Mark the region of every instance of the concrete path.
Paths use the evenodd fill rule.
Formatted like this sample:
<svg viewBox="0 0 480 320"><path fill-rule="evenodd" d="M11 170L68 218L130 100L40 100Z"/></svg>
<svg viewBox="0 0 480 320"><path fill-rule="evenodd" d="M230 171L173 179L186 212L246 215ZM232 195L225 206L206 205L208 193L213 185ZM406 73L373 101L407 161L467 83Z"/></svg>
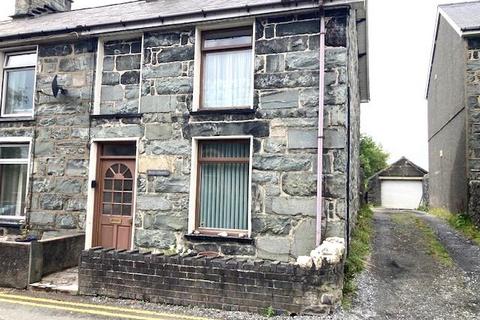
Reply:
<svg viewBox="0 0 480 320"><path fill-rule="evenodd" d="M78 294L78 269L79 268L75 267L51 274L46 276L42 278L40 282L34 283L29 285L29 289L34 290L39 290L49 292L56 292L74 294Z"/></svg>
<svg viewBox="0 0 480 320"><path fill-rule="evenodd" d="M480 249L454 231L442 221L418 212L404 211L375 210L375 234L373 244L373 252L367 269L359 278L359 290L351 311L343 313L340 318L349 319L480 319L480 291L475 279L478 279L478 271L480 267ZM425 226L430 226L453 260L453 265L432 256L428 237L420 227L417 219L426 222Z"/></svg>

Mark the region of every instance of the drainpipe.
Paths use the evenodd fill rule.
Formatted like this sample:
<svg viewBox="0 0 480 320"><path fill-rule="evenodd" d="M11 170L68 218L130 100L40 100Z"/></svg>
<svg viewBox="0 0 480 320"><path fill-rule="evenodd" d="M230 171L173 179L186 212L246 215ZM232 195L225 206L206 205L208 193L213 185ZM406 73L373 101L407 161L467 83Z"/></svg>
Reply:
<svg viewBox="0 0 480 320"><path fill-rule="evenodd" d="M319 57L319 98L318 125L317 148L317 185L316 226L316 246L320 245L322 241L322 226L323 204L323 150L324 128L324 105L325 83L325 17L323 7L323 1L319 0L320 14L320 34Z"/></svg>

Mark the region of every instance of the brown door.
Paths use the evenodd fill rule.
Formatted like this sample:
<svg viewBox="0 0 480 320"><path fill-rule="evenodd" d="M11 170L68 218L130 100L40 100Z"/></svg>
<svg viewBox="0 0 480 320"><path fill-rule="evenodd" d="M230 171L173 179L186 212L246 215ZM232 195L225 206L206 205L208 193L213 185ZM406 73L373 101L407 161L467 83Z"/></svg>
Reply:
<svg viewBox="0 0 480 320"><path fill-rule="evenodd" d="M133 209L135 161L134 156L110 155L106 151L110 149L103 146L100 149L102 153L99 159L96 196L95 229L94 240L95 246L100 246L108 248L125 249L130 249L132 233ZM125 148L125 145L121 145L120 148Z"/></svg>

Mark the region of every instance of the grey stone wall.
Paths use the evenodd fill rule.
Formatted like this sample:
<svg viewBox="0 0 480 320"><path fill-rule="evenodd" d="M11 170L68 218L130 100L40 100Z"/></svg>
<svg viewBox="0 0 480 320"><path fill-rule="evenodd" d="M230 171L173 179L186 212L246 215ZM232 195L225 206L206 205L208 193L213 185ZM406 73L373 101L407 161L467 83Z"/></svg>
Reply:
<svg viewBox="0 0 480 320"><path fill-rule="evenodd" d="M316 144L318 107L319 43L319 20L316 14L257 20L256 30L255 113L235 115L190 113L193 89L194 30L145 33L141 111L144 115L142 122L145 128L140 157L140 188L136 223L135 242L139 248L152 249L175 247L188 248L198 251L213 251L228 255L245 255L286 261L308 253L315 247ZM219 136L254 135L252 190L252 227L253 243L217 242L187 239L183 237L187 229L191 144L190 139L194 136ZM325 158L325 201L331 222L327 235L344 237L343 224L336 228L336 222L344 219L346 207L346 135L348 99L346 11L328 19L327 56L327 92L325 114L326 123ZM163 169L172 173L167 177L147 177L148 169Z"/></svg>
<svg viewBox="0 0 480 320"><path fill-rule="evenodd" d="M89 142L89 114L93 99L93 84L95 65L96 39L79 42L39 46L37 76L37 92L35 102L34 139L33 154L33 173L31 177L32 200L28 216L30 224L36 229L44 230L55 229L83 229L85 224L87 182L88 176ZM65 87L69 92L65 95L61 95L57 98L51 97L51 85L54 75L58 75L59 84Z"/></svg>
<svg viewBox="0 0 480 320"><path fill-rule="evenodd" d="M381 182L378 175L375 175L368 180L367 199L368 204L375 206L381 206Z"/></svg>
<svg viewBox="0 0 480 320"><path fill-rule="evenodd" d="M104 54L101 91L100 112L102 114L138 113L139 105L140 84L141 52L142 47L141 38L138 39L109 41L104 43Z"/></svg>
<svg viewBox="0 0 480 320"><path fill-rule="evenodd" d="M193 27L144 33L143 52L138 53L139 43L135 40L106 42L102 78L101 114L119 113L117 117L88 116L93 103L96 39L58 45L44 45L40 46L37 90L48 92L54 75L58 75L60 83L68 89L68 95L56 98L37 93L35 121L0 124L0 131L4 134L34 137L35 143L31 202L29 216L32 227L39 230L58 229L84 229L90 138L139 138L137 193L135 219L134 242L137 249L160 251L169 249L204 251L274 260L291 261L300 255L308 255L315 246L316 180L319 65L319 18L317 13L260 19L256 20L255 50L254 111L237 114L192 112L195 37ZM345 222L348 209L352 218L358 207L358 142L359 114L355 17L345 10L327 12L325 121L323 158L324 164L324 237L346 236ZM213 241L185 236L187 230L191 167L192 136L253 135L252 209L252 241ZM121 114L135 112L138 104L140 90L140 114L133 117ZM150 170L163 170L168 173L163 176L148 175ZM351 188L347 204L347 180Z"/></svg>
<svg viewBox="0 0 480 320"><path fill-rule="evenodd" d="M466 69L467 115L467 169L469 194L468 211L475 221L480 225L480 140L479 136L480 120L480 92L477 87L480 82L480 39L474 38L468 40L468 45Z"/></svg>
<svg viewBox="0 0 480 320"><path fill-rule="evenodd" d="M356 221L356 216L360 208L360 200L362 196L360 162L360 90L358 74L359 67L357 25L356 10L350 10L348 20L348 32L347 30L348 41L347 45L348 49L349 106L350 110L348 117L349 119L348 129L349 127L349 164L348 168L349 172L349 184L346 192L349 192L349 207L348 211L349 219L349 229L346 231L348 239Z"/></svg>

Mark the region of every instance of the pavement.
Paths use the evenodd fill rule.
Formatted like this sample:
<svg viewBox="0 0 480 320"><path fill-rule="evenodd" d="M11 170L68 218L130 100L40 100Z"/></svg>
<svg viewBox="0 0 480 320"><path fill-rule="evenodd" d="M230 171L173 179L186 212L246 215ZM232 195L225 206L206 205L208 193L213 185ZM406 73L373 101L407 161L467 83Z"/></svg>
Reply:
<svg viewBox="0 0 480 320"><path fill-rule="evenodd" d="M77 294L78 290L78 267L74 267L76 268L71 268L58 272L48 275L42 278L41 281L29 285L29 288L33 290L41 290L51 292L60 292L72 294Z"/></svg>

